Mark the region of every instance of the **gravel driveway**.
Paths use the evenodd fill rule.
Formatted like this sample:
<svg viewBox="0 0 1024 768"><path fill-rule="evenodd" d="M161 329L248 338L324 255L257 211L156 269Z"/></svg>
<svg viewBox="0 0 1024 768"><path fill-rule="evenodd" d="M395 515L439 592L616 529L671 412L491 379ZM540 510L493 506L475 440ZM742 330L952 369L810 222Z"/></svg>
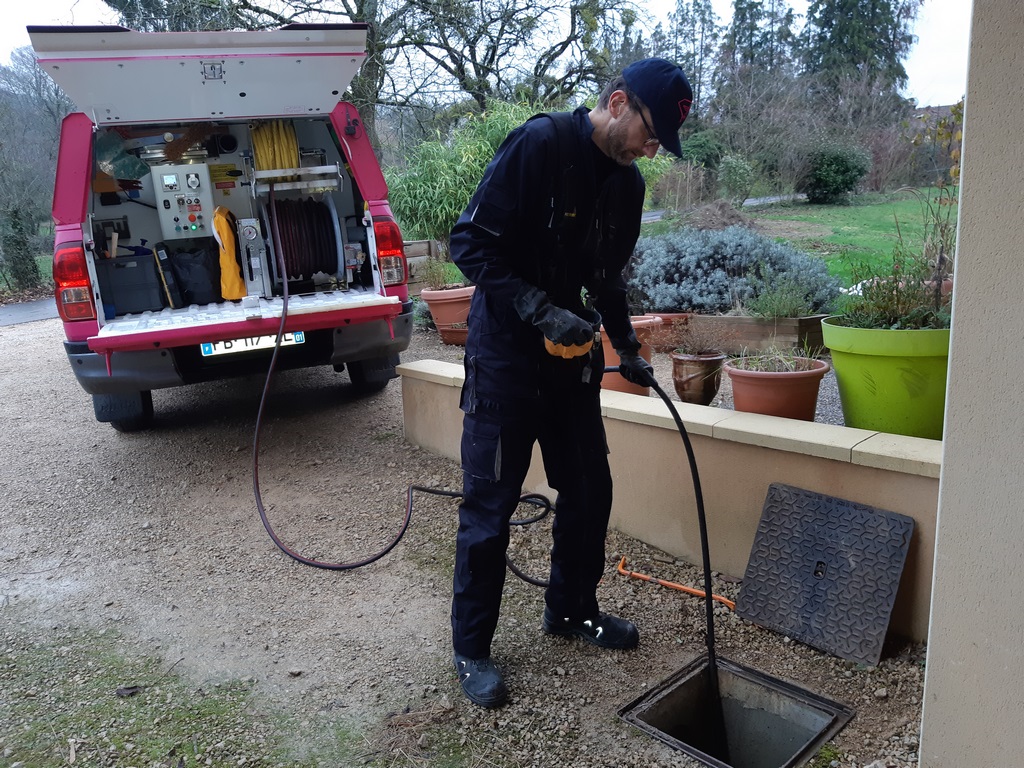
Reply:
<svg viewBox="0 0 1024 768"><path fill-rule="evenodd" d="M257 515L252 494L252 431L263 379L253 378L154 393L156 427L145 433L124 435L94 421L89 400L77 386L64 358L58 320L0 328L0 453L0 724L0 748L6 765L18 765L19 706L28 696L47 696L50 710L73 714L78 703L55 679L51 692L20 689L9 673L27 648L50 636L70 647L88 632L116 638L121 653L157 658L164 669L198 687L249 680L254 734L266 711L284 711L296 725L285 735L293 750L320 765L601 766L687 766L695 763L618 720L617 710L703 651L703 603L693 597L616 574L614 564L625 555L630 569L697 586L697 569L615 532L608 542L608 570L599 595L605 608L633 618L641 629L641 646L634 652L609 652L541 634L542 591L510 577L494 652L512 688L511 704L493 713L476 708L462 698L452 671L448 622L456 501L418 493L408 534L388 557L363 569L340 572L303 567L274 548ZM346 375L323 370L278 374L263 433L259 477L270 517L282 539L306 555L335 562L359 559L383 547L397 532L410 483L458 491L461 472L456 464L404 442L399 381L371 399L354 400ZM875 669L837 659L740 620L718 605L717 630L721 655L852 705L858 714L837 739L834 766L915 766L924 654L921 646L893 644ZM544 523L513 532L515 558L527 571L543 578L549 535ZM418 331L406 359L460 360L462 349L441 346L432 332ZM196 763L187 749L177 765L288 765L261 754L256 736L251 754ZM356 735L357 748L343 757L322 748L341 725ZM90 756L79 748L80 765L132 765ZM198 722L195 751L218 737ZM715 590L735 600L739 585L719 579ZM65 747L77 735L54 730L54 740Z"/></svg>

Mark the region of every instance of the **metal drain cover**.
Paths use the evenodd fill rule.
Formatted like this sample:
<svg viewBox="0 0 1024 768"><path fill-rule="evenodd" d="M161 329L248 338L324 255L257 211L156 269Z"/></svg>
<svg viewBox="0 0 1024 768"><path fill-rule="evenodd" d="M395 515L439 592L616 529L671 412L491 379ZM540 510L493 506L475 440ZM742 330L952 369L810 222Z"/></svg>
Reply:
<svg viewBox="0 0 1024 768"><path fill-rule="evenodd" d="M878 664L914 526L912 517L773 482L768 491L736 607L736 613L743 618L841 658L871 665Z"/></svg>

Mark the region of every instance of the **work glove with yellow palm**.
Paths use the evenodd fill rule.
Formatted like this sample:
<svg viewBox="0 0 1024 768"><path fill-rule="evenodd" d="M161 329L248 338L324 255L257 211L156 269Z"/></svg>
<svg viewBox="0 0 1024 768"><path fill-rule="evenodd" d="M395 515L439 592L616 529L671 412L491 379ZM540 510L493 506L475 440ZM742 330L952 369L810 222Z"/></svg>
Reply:
<svg viewBox="0 0 1024 768"><path fill-rule="evenodd" d="M524 286L518 293L514 301L514 306L521 319L537 327L549 342L548 352L557 356L571 357L586 353L591 347L594 337L594 330L589 322L570 311L552 304L545 292L533 286Z"/></svg>

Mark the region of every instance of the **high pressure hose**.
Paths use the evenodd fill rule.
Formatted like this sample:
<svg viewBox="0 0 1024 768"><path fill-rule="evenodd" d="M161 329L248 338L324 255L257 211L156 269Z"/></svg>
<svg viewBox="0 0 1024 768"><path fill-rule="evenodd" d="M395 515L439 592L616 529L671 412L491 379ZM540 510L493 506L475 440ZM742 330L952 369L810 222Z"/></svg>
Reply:
<svg viewBox="0 0 1024 768"><path fill-rule="evenodd" d="M717 748L716 754L728 762L728 748L726 735L724 713L722 709L715 644L710 558L706 516L700 479L695 457L687 431L672 401L658 384L652 373L646 372L647 383L663 401L671 413L685 447L693 485L699 526L703 572L706 627L706 644L708 656L707 677L709 692L715 705L715 711L711 713L711 737ZM618 368L613 366L605 368L605 372L617 372Z"/></svg>
<svg viewBox="0 0 1024 768"><path fill-rule="evenodd" d="M695 457L687 431L672 401L659 385L652 374L647 373L647 383L664 402L671 413L684 445L690 470L695 497L701 543L706 621L706 642L709 658L709 664L713 671L717 669L713 615L713 603L714 597L712 593L710 559L706 516L700 479ZM605 373L617 373L619 369L616 365L604 368ZM715 693L717 698L717 674L713 674Z"/></svg>
<svg viewBox="0 0 1024 768"><path fill-rule="evenodd" d="M405 534L411 521L414 491L461 499L461 493L414 485L408 486L405 513L398 531L391 541L381 550L365 558L349 562L327 562L302 555L283 542L272 526L263 503L259 481L259 453L262 422L287 318L289 295L288 281L284 263L280 237L276 221L274 183L269 184L270 205L269 210L272 234L283 286L281 318L274 347L259 404L254 432L252 460L253 488L256 505L262 524L275 545L288 556L305 565L330 570L351 570L368 565L382 558L396 546ZM542 495L529 493L522 495L519 502L541 507L541 512L531 517L509 521L511 525L525 526L543 520L553 509L552 502ZM519 569L506 554L506 565L517 577L535 586L546 587L548 582L532 578Z"/></svg>
<svg viewBox="0 0 1024 768"><path fill-rule="evenodd" d="M349 570L361 567L377 561L393 549L401 539L408 527L411 517L411 500L413 488L408 490L409 500L406 513L398 532L387 546L375 554L360 560L344 563L329 563L304 556L289 548L275 532L269 520L263 504L259 483L258 466L260 439L262 420L287 318L289 298L288 281L275 213L274 184L270 183L269 188L270 201L269 210L272 234L283 286L281 318L276 340L258 409L253 442L253 487L257 508L262 522L268 534L274 542L283 552L299 562L314 567L331 570Z"/></svg>
<svg viewBox="0 0 1024 768"><path fill-rule="evenodd" d="M461 493L411 485L407 489L406 511L398 531L390 543L376 553L357 561L331 563L304 556L288 547L274 531L263 504L259 483L258 466L261 426L271 383L286 324L289 300L288 279L276 217L274 183L269 184L271 230L283 285L281 318L276 340L258 409L253 442L253 487L258 512L268 534L281 551L301 563L318 568L332 570L350 570L368 565L382 558L396 546L410 526L414 490L461 499ZM672 401L656 381L652 373L647 372L647 384L657 393L671 413L685 448L693 485L700 534L705 604L708 691L716 704L711 723L712 737L719 750L716 755L728 756L724 714L721 704L714 630L712 581L706 515L699 473L689 435ZM527 525L544 519L553 509L550 500L539 494L524 494L519 502L540 507L542 511L532 517L510 521L510 525ZM547 587L548 583L528 576L514 564L506 553L506 565L517 577L533 585ZM616 365L604 368L606 373L618 372ZM647 579L668 586L677 587L661 580Z"/></svg>
<svg viewBox="0 0 1024 768"><path fill-rule="evenodd" d="M714 753L727 761L729 752L718 675L713 613L713 601L717 599L726 604L731 602L713 595L706 516L700 479L695 457L687 431L672 401L651 374L647 373L647 381L669 409L684 444L693 484L700 533L705 602L708 692L714 705L714 711L710 712L710 737L716 748ZM258 409L253 446L253 482L255 499L261 520L268 534L281 551L301 563L318 568L332 570L350 570L371 564L388 554L399 542L409 527L412 511L414 490L461 499L462 493L412 485L408 486L406 509L400 528L390 543L377 553L358 561L331 563L304 556L289 548L274 531L262 502L258 476L258 460L262 419L286 321L289 296L287 280L284 276L282 314L275 345ZM531 517L510 521L510 525L528 525L544 519L553 509L550 500L543 495L530 493L520 496L520 502L540 507L542 511ZM506 566L520 579L535 586L548 587L548 582L532 578L519 569L506 554ZM274 188L270 184L271 220L277 254L280 254L279 238L273 219ZM682 587L672 583L646 577L650 581L674 588ZM618 372L617 367L610 366L604 372ZM620 573L624 571L624 557L619 566ZM628 571L629 576L644 576ZM690 593L699 594L694 590L683 588Z"/></svg>
<svg viewBox="0 0 1024 768"><path fill-rule="evenodd" d="M365 558L349 562L326 562L302 555L286 545L273 529L262 500L258 474L260 437L263 417L287 318L289 294L280 237L275 216L275 190L272 182L269 186L271 228L283 285L281 318L276 340L258 409L253 441L253 487L256 504L262 522L268 534L280 550L297 561L310 566L330 570L350 570L368 565L382 558L397 545L407 530L411 520L414 490L454 498L462 498L461 493L412 485L408 487L405 513L398 531L391 541L381 550ZM716 598L712 592L710 560L706 516L698 468L688 433L673 403L651 374L648 374L648 383L663 401L671 413L684 445L693 483L701 543L706 621L706 644L709 662L709 681L715 700L720 700L718 685L713 614L713 602ZM551 502L544 495L530 493L522 495L520 502L540 507L541 511L532 517L510 521L510 525L528 525L544 519L553 509ZM529 576L519 569L506 554L506 565L517 577L535 586L546 587L549 583ZM618 372L617 366L606 367L605 372Z"/></svg>

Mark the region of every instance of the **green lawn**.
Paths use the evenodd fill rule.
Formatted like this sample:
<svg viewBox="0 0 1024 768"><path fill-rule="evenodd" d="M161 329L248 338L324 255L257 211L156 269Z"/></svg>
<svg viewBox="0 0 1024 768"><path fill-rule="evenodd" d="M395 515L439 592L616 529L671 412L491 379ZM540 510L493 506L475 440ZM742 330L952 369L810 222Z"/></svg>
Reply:
<svg viewBox="0 0 1024 768"><path fill-rule="evenodd" d="M800 250L819 255L828 263L830 273L840 278L846 286L853 284L859 275L888 271L885 266L897 241L897 224L905 242L913 247L921 241L929 200L935 209L936 189L923 189L916 193L909 191L858 196L847 205L811 205L800 202L767 207L743 212L765 225L767 234L787 241ZM957 213L954 209L951 213L953 222Z"/></svg>

